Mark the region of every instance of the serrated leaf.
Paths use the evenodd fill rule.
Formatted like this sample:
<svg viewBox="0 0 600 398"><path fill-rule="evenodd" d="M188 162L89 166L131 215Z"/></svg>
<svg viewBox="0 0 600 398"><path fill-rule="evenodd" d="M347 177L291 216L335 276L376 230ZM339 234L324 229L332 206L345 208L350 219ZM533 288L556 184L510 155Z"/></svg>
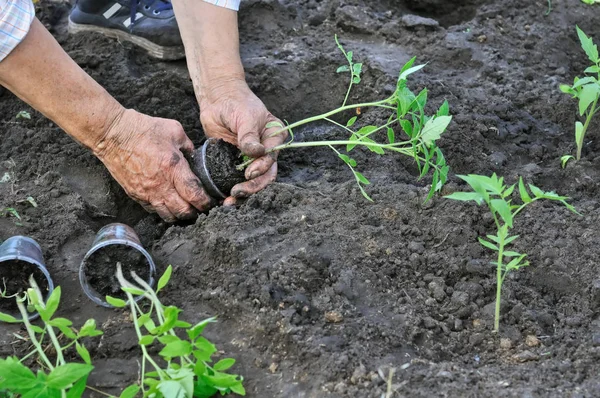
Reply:
<svg viewBox="0 0 600 398"><path fill-rule="evenodd" d="M346 122L346 127L350 127L354 125L357 120L357 116L355 116L348 120L347 124Z"/></svg>
<svg viewBox="0 0 600 398"><path fill-rule="evenodd" d="M593 40L589 37L577 26L576 27L577 33L583 49L590 60L595 64L599 64L599 56L597 46L593 42Z"/></svg>
<svg viewBox="0 0 600 398"><path fill-rule="evenodd" d="M72 384L89 374L93 370L93 366L85 364L73 363L69 363L57 367L48 375L47 384L50 388L63 389L68 388Z"/></svg>
<svg viewBox="0 0 600 398"><path fill-rule="evenodd" d="M156 291L157 293L166 286L170 279L172 274L173 269L171 265L169 265L163 274L158 281Z"/></svg>
<svg viewBox="0 0 600 398"><path fill-rule="evenodd" d="M231 358L226 358L217 362L213 367L215 370L220 371L224 371L232 367L235 363L235 359Z"/></svg>
<svg viewBox="0 0 600 398"><path fill-rule="evenodd" d="M420 136L421 140L428 146L431 146L436 140L440 138L442 133L446 130L452 119L452 116L441 116L430 119L424 126Z"/></svg>

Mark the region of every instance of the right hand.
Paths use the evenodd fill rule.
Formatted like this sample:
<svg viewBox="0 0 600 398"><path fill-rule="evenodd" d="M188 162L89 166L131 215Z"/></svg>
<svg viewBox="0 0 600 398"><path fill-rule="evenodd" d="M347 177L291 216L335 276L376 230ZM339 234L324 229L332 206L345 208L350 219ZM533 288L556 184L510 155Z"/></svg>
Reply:
<svg viewBox="0 0 600 398"><path fill-rule="evenodd" d="M115 120L108 130L92 149L94 153L104 164L115 179L123 188L130 197L139 203L148 211L158 213L165 221L172 222L178 219L187 219L196 217L197 211L207 211L213 204L211 198L204 190L200 181L191 170L183 153L191 153L194 149L194 145L186 135L180 123L173 120L151 117L132 110L124 110Z"/></svg>

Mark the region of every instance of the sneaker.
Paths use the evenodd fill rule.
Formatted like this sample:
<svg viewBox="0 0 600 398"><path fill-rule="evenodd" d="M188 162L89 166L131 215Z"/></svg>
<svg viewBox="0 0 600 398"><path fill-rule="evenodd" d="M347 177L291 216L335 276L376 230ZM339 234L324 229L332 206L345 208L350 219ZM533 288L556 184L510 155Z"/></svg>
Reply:
<svg viewBox="0 0 600 398"><path fill-rule="evenodd" d="M183 44L170 0L78 0L71 12L69 18L69 32L76 33L87 31L99 32L109 37L131 42L145 49L153 57L165 60L181 59L185 56Z"/></svg>

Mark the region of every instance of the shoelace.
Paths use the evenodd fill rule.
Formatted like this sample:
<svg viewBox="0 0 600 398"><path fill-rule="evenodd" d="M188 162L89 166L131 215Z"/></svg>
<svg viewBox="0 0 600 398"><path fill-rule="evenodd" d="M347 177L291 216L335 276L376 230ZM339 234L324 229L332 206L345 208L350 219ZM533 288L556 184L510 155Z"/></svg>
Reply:
<svg viewBox="0 0 600 398"><path fill-rule="evenodd" d="M170 0L132 0L130 7L130 14L131 26L133 26L136 20L137 8L138 4L143 4L148 9L155 3L158 1L160 3L155 7L154 12L158 13L165 10L172 10L173 7Z"/></svg>

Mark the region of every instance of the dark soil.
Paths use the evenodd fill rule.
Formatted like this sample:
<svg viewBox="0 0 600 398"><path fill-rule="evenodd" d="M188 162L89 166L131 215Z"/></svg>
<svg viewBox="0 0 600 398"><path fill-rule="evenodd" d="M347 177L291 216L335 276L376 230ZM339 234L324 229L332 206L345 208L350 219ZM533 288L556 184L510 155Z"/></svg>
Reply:
<svg viewBox="0 0 600 398"><path fill-rule="evenodd" d="M21 294L30 287L29 280L30 276L32 275L44 295L48 292L48 283L44 274L34 265L28 262L20 260L11 260L0 263L0 289L5 292L5 296L12 296L16 294ZM20 317L20 313L14 297L9 297L5 298L0 298L0 312L6 313L15 316Z"/></svg>
<svg viewBox="0 0 600 398"><path fill-rule="evenodd" d="M126 294L121 290L119 281L116 276L117 263L121 264L124 277L134 283L131 275L133 271L141 278L146 281L150 280L151 274L148 261L144 255L136 249L130 246L114 244L102 247L91 254L84 262L84 271L89 285L99 298L103 299L108 295L119 298L126 298Z"/></svg>
<svg viewBox="0 0 600 398"><path fill-rule="evenodd" d="M10 218L0 218L0 240L16 234L32 235L42 246L49 268L65 299L59 312L79 325L93 316L106 334L87 343L96 364L89 384L118 395L121 388L137 379L139 353L128 313L97 307L83 295L76 278L79 264L98 228L115 221L133 225L162 270L171 263L174 268L172 283L160 294L163 302L184 308L181 318L193 323L217 314L220 322L205 331L225 354L238 360L233 370L244 375L249 397L382 397L390 368L397 368L391 383L396 397L600 397L598 365L600 358L600 146L598 122L591 126L581 161L560 168L560 156L574 152L573 132L578 104L558 90L559 83L572 82L588 65L575 33L575 24L600 39L600 8L574 0L552 0L553 11L546 17L547 1L495 0L468 1L334 0L247 0L240 11L241 47L249 84L274 115L292 122L338 106L345 95L345 77L334 72L344 62L333 42L334 33L364 66L363 80L350 97L351 102L384 98L393 91L399 68L414 55L428 66L410 79L414 91L429 88L430 113L447 98L455 118L439 144L452 168L447 192L466 188L454 174L497 172L513 184L520 176L543 189L570 196L582 218L555 204L536 203L517 218L514 233L522 235L514 249L528 254L531 266L509 275L504 285L500 334L492 333L495 275L490 254L479 245L477 237L493 232L493 223L483 207L437 198L423 206L428 187L410 160L355 150L359 169L372 183L367 189L375 203L364 201L348 168L327 148L284 151L279 155L279 180L235 209L217 208L199 217L194 225L166 225L127 198L100 163L39 113L33 112L31 121L13 118L20 110L31 110L7 91L0 96L0 176L9 173L11 181L0 185L0 205L17 207L24 224L17 227ZM64 32L68 6L43 1L38 14L74 59L127 107L180 121L197 145L203 140L197 105L184 62L157 63L130 45L90 34L73 37ZM327 125L295 130L295 141L347 137L343 130ZM0 355L24 354L28 347L12 344L20 326L0 325ZM382 114L364 109L359 124L386 122ZM22 200L31 195L39 205L36 209Z"/></svg>
<svg viewBox="0 0 600 398"><path fill-rule="evenodd" d="M217 190L226 195L229 195L233 186L245 181L244 172L237 170L236 166L242 162L242 157L239 148L220 139L207 141L206 154L204 161L209 172L209 176L205 176L202 171L203 167L202 163L201 148L196 150L193 159L193 170L199 177L202 181L205 187L212 196L220 196L217 192L212 192L211 180Z"/></svg>

